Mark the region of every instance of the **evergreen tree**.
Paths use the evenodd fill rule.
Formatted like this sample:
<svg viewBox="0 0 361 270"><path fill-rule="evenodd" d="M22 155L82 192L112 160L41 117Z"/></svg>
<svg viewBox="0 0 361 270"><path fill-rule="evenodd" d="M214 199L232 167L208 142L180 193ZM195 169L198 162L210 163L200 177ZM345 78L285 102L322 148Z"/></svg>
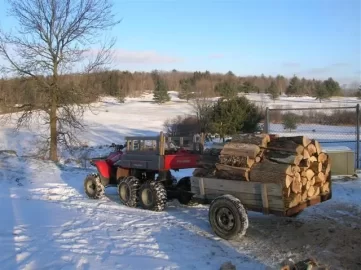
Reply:
<svg viewBox="0 0 361 270"><path fill-rule="evenodd" d="M329 96L329 92L327 90L326 86L324 82L317 82L315 85L315 94L316 100L320 100L318 101L322 102L322 100L327 99Z"/></svg>
<svg viewBox="0 0 361 270"><path fill-rule="evenodd" d="M328 78L328 79L324 81L325 86L329 96L331 97L332 96L340 95L341 91L341 88L338 82L334 81L332 78Z"/></svg>
<svg viewBox="0 0 361 270"><path fill-rule="evenodd" d="M153 99L156 103L160 104L170 101L170 97L168 93L168 87L165 80L160 77L158 72L157 71L153 71L152 73L152 77L154 84L154 89L153 93L154 95Z"/></svg>
<svg viewBox="0 0 361 270"><path fill-rule="evenodd" d="M287 114L283 115L283 123L284 129L289 129L289 131L293 130L297 128L297 124L298 118L296 114L292 113L285 113Z"/></svg>
<svg viewBox="0 0 361 270"><path fill-rule="evenodd" d="M275 82L273 81L272 81L270 86L267 88L267 92L270 96L272 100L276 100L279 96L280 91L279 90Z"/></svg>
<svg viewBox="0 0 361 270"><path fill-rule="evenodd" d="M289 96L292 95L297 95L299 93L301 85L299 78L296 76L294 76L290 81L288 87L287 86L285 94Z"/></svg>
<svg viewBox="0 0 361 270"><path fill-rule="evenodd" d="M209 112L209 116L208 117L211 121L211 131L218 133L223 139L227 135L231 135L241 131L246 132L253 132L257 130L258 124L262 118L262 112L255 104L250 102L247 98L243 97L238 97L226 100L222 98L217 101L213 106Z"/></svg>
<svg viewBox="0 0 361 270"><path fill-rule="evenodd" d="M187 101L187 102L194 96L195 88L195 82L194 78L187 78L179 80L180 86L179 98L188 100Z"/></svg>
<svg viewBox="0 0 361 270"><path fill-rule="evenodd" d="M237 95L237 88L236 84L229 81L225 81L218 83L215 87L215 92L219 94L220 94L221 97L227 98L227 99L236 97Z"/></svg>
<svg viewBox="0 0 361 270"><path fill-rule="evenodd" d="M259 94L259 88L252 83L248 81L244 82L242 86L238 87L238 91L241 92L247 93L247 94L251 92L258 92Z"/></svg>

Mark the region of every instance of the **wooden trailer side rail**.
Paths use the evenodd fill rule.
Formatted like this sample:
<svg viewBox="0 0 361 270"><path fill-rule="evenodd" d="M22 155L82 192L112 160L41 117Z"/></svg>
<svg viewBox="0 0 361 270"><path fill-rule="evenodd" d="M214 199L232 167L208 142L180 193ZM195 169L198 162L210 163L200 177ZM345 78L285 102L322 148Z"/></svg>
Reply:
<svg viewBox="0 0 361 270"><path fill-rule="evenodd" d="M272 214L280 216L291 216L296 214L306 208L324 201L331 199L332 195L332 190L330 186L330 193L318 195L294 207L286 209L284 206L283 197L283 188L281 184L271 183L266 183L230 180L214 178L198 177L191 177L191 192L195 194L194 198L205 203L209 203L218 196L228 194L232 195L241 200L242 204L250 211L261 212L265 214Z"/></svg>

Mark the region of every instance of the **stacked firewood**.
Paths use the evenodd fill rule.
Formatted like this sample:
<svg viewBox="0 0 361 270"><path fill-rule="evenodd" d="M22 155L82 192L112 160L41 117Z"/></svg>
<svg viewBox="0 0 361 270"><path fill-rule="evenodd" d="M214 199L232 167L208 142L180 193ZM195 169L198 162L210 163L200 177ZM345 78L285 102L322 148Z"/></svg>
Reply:
<svg viewBox="0 0 361 270"><path fill-rule="evenodd" d="M330 183L329 179L331 167L330 159L327 154L323 152L318 141L310 139L304 136L284 137L271 137L267 134L246 134L233 137L231 142L227 143L220 149L212 149L205 153L202 157L199 164L199 168L194 171L194 176L213 177L224 179L259 182L266 183L281 183L283 187L284 202L286 208L291 208L311 198L321 194L325 194L330 192Z"/></svg>

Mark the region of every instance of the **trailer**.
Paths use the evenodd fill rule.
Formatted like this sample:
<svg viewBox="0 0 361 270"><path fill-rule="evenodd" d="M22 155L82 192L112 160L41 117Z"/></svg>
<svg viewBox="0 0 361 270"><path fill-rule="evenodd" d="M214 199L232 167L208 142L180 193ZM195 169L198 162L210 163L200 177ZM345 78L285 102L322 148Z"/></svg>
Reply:
<svg viewBox="0 0 361 270"><path fill-rule="evenodd" d="M247 211L251 211L260 212L267 215L272 214L277 216L294 217L306 208L326 201L332 199L332 188L330 185L330 192L318 195L290 208L286 208L284 203L283 188L282 184L270 183L264 183L253 181L239 181L215 178L197 177L192 176L191 179L191 191L194 195L192 199L202 204L210 204L208 217L211 227L215 234L224 239L230 240L244 236L249 225ZM328 180L331 184L331 172Z"/></svg>

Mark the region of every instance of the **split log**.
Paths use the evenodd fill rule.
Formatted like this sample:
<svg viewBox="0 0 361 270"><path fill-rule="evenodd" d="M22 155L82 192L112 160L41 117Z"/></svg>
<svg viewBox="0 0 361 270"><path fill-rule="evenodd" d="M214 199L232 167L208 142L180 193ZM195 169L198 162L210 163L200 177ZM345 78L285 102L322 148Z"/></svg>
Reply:
<svg viewBox="0 0 361 270"><path fill-rule="evenodd" d="M311 142L315 145L316 149L316 153L319 154L323 151L322 150L320 143L316 140L311 140Z"/></svg>
<svg viewBox="0 0 361 270"><path fill-rule="evenodd" d="M302 201L306 201L307 200L308 192L309 191L305 190L302 192L302 198L301 199Z"/></svg>
<svg viewBox="0 0 361 270"><path fill-rule="evenodd" d="M292 183L291 188L292 192L297 194L300 193L301 193L302 189L302 183L299 181L295 179L294 180Z"/></svg>
<svg viewBox="0 0 361 270"><path fill-rule="evenodd" d="M316 156L311 156L309 159L309 160L311 163L315 162L319 162L318 161Z"/></svg>
<svg viewBox="0 0 361 270"><path fill-rule="evenodd" d="M267 148L267 149L271 150L287 152L293 153L297 153L299 155L303 155L304 150L304 146L298 144L290 140L280 140L284 138L285 137L280 137L282 138L275 139L268 143Z"/></svg>
<svg viewBox="0 0 361 270"><path fill-rule="evenodd" d="M329 193L330 191L330 182L325 182L321 187L321 191L322 195L324 193Z"/></svg>
<svg viewBox="0 0 361 270"><path fill-rule="evenodd" d="M308 197L310 197L314 196L315 190L314 186L310 186L310 187L307 192Z"/></svg>
<svg viewBox="0 0 361 270"><path fill-rule="evenodd" d="M308 169L306 170L302 172L301 171L301 176L304 177L305 177L309 180L311 180L314 176L315 175L314 171L310 170L312 169Z"/></svg>
<svg viewBox="0 0 361 270"><path fill-rule="evenodd" d="M316 196L320 194L320 187L316 186L318 187L315 187L315 190L313 196Z"/></svg>
<svg viewBox="0 0 361 270"><path fill-rule="evenodd" d="M253 158L257 157L257 156L260 151L261 150L259 146L252 144L247 144L234 142L230 142L226 144L225 144L220 154L223 155L236 156L240 156Z"/></svg>
<svg viewBox="0 0 361 270"><path fill-rule="evenodd" d="M270 136L267 134L239 134L232 136L232 140L230 141L239 143L252 144L257 145L261 147L267 147L267 145L270 141Z"/></svg>
<svg viewBox="0 0 361 270"><path fill-rule="evenodd" d="M264 155L265 149L261 149L259 153L258 152L256 159L255 157L256 161L256 162L260 162L262 159Z"/></svg>
<svg viewBox="0 0 361 270"><path fill-rule="evenodd" d="M283 153L276 151L272 150L268 150L265 154L265 157L270 160L279 163L288 164L292 165L296 165L298 166L303 159L303 155L299 155L290 153Z"/></svg>
<svg viewBox="0 0 361 270"><path fill-rule="evenodd" d="M290 137L280 137L274 140L281 141L291 141L299 145L306 147L311 143L311 141L308 137L304 136L294 136Z"/></svg>
<svg viewBox="0 0 361 270"><path fill-rule="evenodd" d="M291 167L292 172L295 173L300 173L301 172L301 168L299 166L293 165Z"/></svg>
<svg viewBox="0 0 361 270"><path fill-rule="evenodd" d="M304 148L303 154L303 158L305 159L309 159L311 156L308 150L306 149L308 148Z"/></svg>
<svg viewBox="0 0 361 270"><path fill-rule="evenodd" d="M318 162L322 163L322 164L326 163L328 159L328 155L326 153L322 152L318 155Z"/></svg>
<svg viewBox="0 0 361 270"><path fill-rule="evenodd" d="M290 198L284 198L284 204L286 208L291 208L296 206L300 203L302 198L301 194L292 194L288 197Z"/></svg>
<svg viewBox="0 0 361 270"><path fill-rule="evenodd" d="M315 174L315 183L322 183L326 182L326 178L323 172L319 172L316 176Z"/></svg>
<svg viewBox="0 0 361 270"><path fill-rule="evenodd" d="M295 178L289 175L286 175L285 182L285 187L288 188L289 188L294 179Z"/></svg>
<svg viewBox="0 0 361 270"><path fill-rule="evenodd" d="M311 181L307 181L305 188L305 190L307 190L308 191L310 187L312 182Z"/></svg>
<svg viewBox="0 0 361 270"><path fill-rule="evenodd" d="M216 164L217 172L218 176L220 172L225 173L228 177L225 179L229 179L240 180L249 181L249 173L250 169L248 168L234 167L218 163Z"/></svg>
<svg viewBox="0 0 361 270"><path fill-rule="evenodd" d="M322 170L322 163L318 162L312 162L310 166L310 169L316 173L321 172Z"/></svg>
<svg viewBox="0 0 361 270"><path fill-rule="evenodd" d="M292 176L294 176L294 173L292 171L292 166L287 164L282 164L270 161L266 159L261 162L254 165L250 171L250 181L270 183L285 183L286 179L290 179L286 177L287 175Z"/></svg>
<svg viewBox="0 0 361 270"><path fill-rule="evenodd" d="M240 157L234 156L220 155L219 158L219 162L222 164L238 167L243 167L250 168L255 163L255 159L249 158L250 157L238 156Z"/></svg>
<svg viewBox="0 0 361 270"><path fill-rule="evenodd" d="M306 147L310 155L311 156L315 154L317 154L317 150L315 145L313 143L309 143L311 144L307 145L307 147Z"/></svg>
<svg viewBox="0 0 361 270"><path fill-rule="evenodd" d="M325 175L327 179L328 174L329 175L331 169L331 165L329 162L326 166L324 163L322 167L322 171Z"/></svg>
<svg viewBox="0 0 361 270"><path fill-rule="evenodd" d="M311 186L315 185L315 177L313 177L310 181L309 179L310 185Z"/></svg>
<svg viewBox="0 0 361 270"><path fill-rule="evenodd" d="M302 159L299 164L299 167L307 168L310 166L310 162L309 159Z"/></svg>
<svg viewBox="0 0 361 270"><path fill-rule="evenodd" d="M303 186L307 186L305 185L309 182L308 181L307 177L301 177L301 181Z"/></svg>

